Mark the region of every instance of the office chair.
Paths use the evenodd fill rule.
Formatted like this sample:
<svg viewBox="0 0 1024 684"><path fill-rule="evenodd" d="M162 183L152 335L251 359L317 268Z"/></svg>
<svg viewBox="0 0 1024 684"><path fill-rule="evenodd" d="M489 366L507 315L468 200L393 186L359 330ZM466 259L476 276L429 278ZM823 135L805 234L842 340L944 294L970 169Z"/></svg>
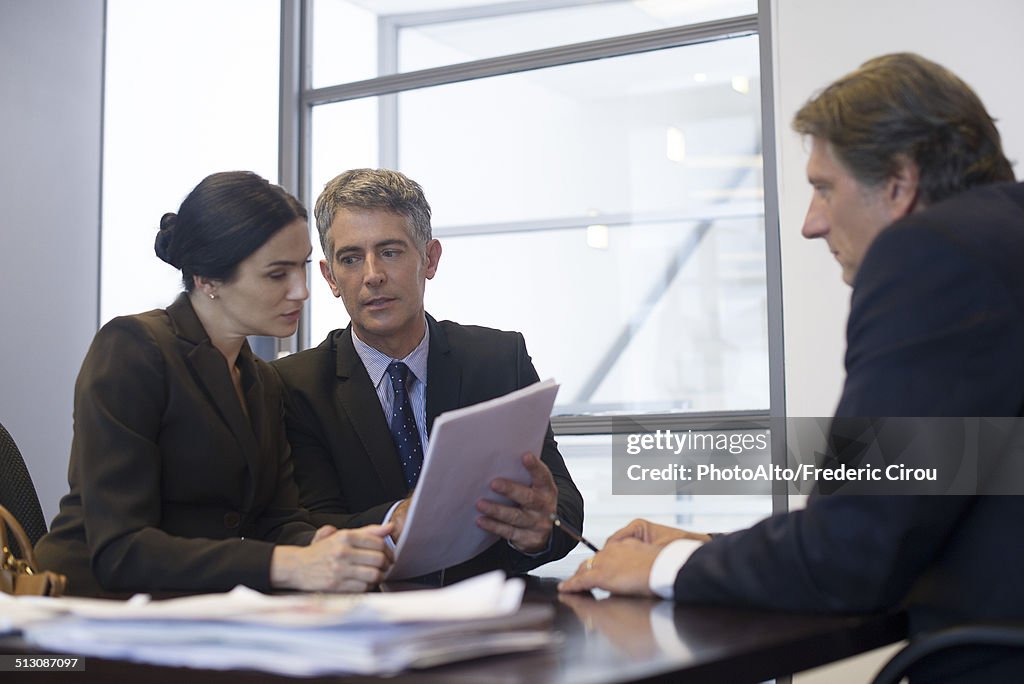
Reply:
<svg viewBox="0 0 1024 684"><path fill-rule="evenodd" d="M912 667L935 653L949 649L968 646L991 646L1015 649L1024 649L1024 625L1016 624L977 624L952 627L914 638L908 645L894 655L876 676L872 684L898 684Z"/></svg>
<svg viewBox="0 0 1024 684"><path fill-rule="evenodd" d="M0 503L12 513L23 527L33 545L48 531L35 488L21 454L10 433L0 423ZM12 550L17 558L21 556L21 551L12 539Z"/></svg>

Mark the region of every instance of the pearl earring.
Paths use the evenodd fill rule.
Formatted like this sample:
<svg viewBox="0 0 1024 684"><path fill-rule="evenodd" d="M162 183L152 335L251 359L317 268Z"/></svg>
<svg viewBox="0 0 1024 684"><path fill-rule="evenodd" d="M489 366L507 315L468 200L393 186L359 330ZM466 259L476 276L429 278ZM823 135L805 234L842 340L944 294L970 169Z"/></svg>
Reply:
<svg viewBox="0 0 1024 684"><path fill-rule="evenodd" d="M215 300L216 299L216 295L213 293L209 293L209 297L211 300Z"/></svg>

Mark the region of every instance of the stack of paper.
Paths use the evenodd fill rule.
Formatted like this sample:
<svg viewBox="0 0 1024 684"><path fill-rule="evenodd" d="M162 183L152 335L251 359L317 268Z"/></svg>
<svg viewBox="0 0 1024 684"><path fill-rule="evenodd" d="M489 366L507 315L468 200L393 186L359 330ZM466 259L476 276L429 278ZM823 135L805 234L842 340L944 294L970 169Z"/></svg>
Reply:
<svg viewBox="0 0 1024 684"><path fill-rule="evenodd" d="M499 538L478 527L476 503L481 498L507 504L512 503L491 490L490 484L496 477L529 484L530 477L521 459L528 451L540 457L558 387L554 380L548 379L497 398L441 414L434 423L423 465L395 553L395 561L388 574L390 580L415 577L456 565L479 554Z"/></svg>
<svg viewBox="0 0 1024 684"><path fill-rule="evenodd" d="M30 624L48 619L54 615L52 611L34 604L30 597L16 597L0 591L0 635L17 631Z"/></svg>
<svg viewBox="0 0 1024 684"><path fill-rule="evenodd" d="M89 599L29 599L33 607L50 612L48 620L31 620L21 626L24 638L42 649L162 665L218 669L250 669L305 676L345 672L364 674L392 674L408 668L425 667L489 654L538 649L551 644L550 622L552 611L549 606L521 605L523 580L505 580L502 572L494 572L442 589L347 596L298 595L266 596L240 586L230 592L154 602L142 595L126 602Z"/></svg>

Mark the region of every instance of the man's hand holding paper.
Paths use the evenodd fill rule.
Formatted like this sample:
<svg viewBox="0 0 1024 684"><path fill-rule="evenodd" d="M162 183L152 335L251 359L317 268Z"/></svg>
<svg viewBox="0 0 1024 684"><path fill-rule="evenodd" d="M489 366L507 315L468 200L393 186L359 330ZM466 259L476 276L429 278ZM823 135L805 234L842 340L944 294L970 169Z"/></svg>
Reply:
<svg viewBox="0 0 1024 684"><path fill-rule="evenodd" d="M543 445L545 432L558 385L549 380L479 404L445 413L436 420L420 478L406 508L404 501L393 512L390 522L401 525L390 579L413 577L457 564L479 554L501 536L522 553L533 554L547 550L551 536L551 515L557 509L557 487L549 468L536 457Z"/></svg>
<svg viewBox="0 0 1024 684"><path fill-rule="evenodd" d="M528 554L540 553L548 548L552 529L551 514L556 512L558 491L550 470L532 452L522 456L523 465L530 477L529 485L505 478L497 478L490 483L491 490L510 502L502 503L486 498L479 499L475 505L481 515L477 520L477 526L508 541L515 549ZM389 519L395 528L390 537L397 542L402 533L412 496L399 502Z"/></svg>
<svg viewBox="0 0 1024 684"><path fill-rule="evenodd" d="M540 553L548 548L552 529L551 515L557 512L558 491L550 470L533 453L526 453L521 460L531 479L528 485L500 477L491 482L492 491L510 500L513 505L502 504L483 498L477 501L476 508L482 515L477 520L477 525L482 529L505 539L521 552L531 554Z"/></svg>
<svg viewBox="0 0 1024 684"><path fill-rule="evenodd" d="M408 513L412 498L411 492L408 497L402 500L395 506L388 519L393 526L393 530L390 536L393 541L397 543L403 530Z"/></svg>

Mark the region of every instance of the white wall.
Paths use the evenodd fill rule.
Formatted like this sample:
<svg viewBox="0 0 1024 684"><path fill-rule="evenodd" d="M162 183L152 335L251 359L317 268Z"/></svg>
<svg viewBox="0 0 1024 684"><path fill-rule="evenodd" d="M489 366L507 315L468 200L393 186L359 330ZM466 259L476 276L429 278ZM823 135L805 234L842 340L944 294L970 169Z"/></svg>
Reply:
<svg viewBox="0 0 1024 684"><path fill-rule="evenodd" d="M81 360L96 329L99 237L103 0L0 0L0 167L0 284L2 288L0 351L0 422L12 433L30 468L48 522L56 511L59 498L67 490L66 473L71 438L72 388Z"/></svg>
<svg viewBox="0 0 1024 684"><path fill-rule="evenodd" d="M842 360L849 290L840 280L840 270L820 241L808 242L798 235L810 194L804 171L807 153L800 138L788 128L794 113L811 94L873 56L899 51L915 51L950 68L974 88L998 123L1010 160L1024 159L1024 94L1016 84L1017 65L1024 61L1024 45L1019 34L1024 22L1024 3L1016 0L830 0L773 0L777 141L779 152L787 411L790 416L829 416L837 401L843 377Z"/></svg>

